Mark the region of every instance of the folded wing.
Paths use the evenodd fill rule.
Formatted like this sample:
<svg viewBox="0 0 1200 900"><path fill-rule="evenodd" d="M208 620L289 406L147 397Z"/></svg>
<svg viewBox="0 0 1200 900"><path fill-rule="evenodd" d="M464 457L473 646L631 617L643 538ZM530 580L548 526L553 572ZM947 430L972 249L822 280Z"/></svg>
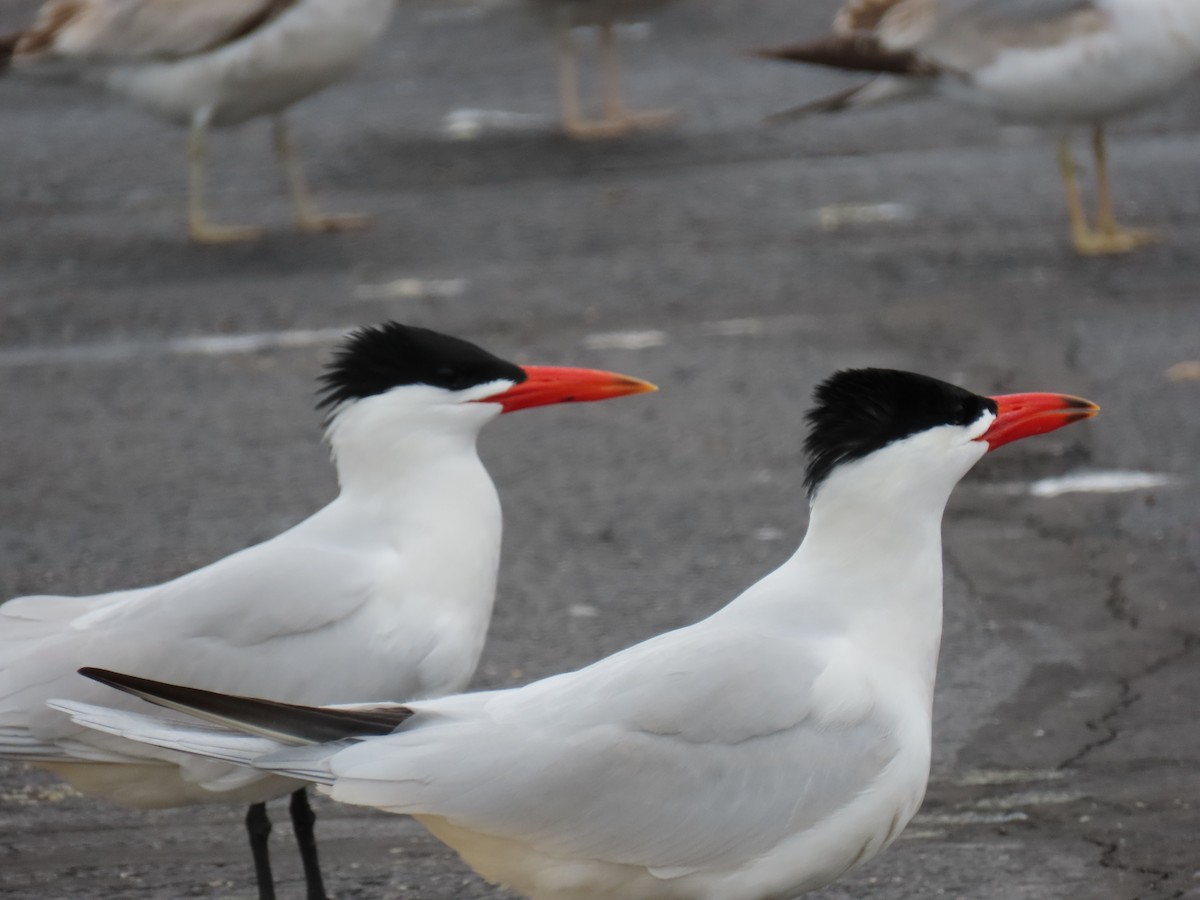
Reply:
<svg viewBox="0 0 1200 900"><path fill-rule="evenodd" d="M299 0L53 0L44 4L34 25L20 36L15 45L15 59L47 56L84 61L140 61L176 59L212 50L249 35L295 4Z"/></svg>
<svg viewBox="0 0 1200 900"><path fill-rule="evenodd" d="M636 646L581 671L541 681L521 689L466 695L407 705L414 714L390 734L369 738L354 724L336 741L298 746L230 743L228 732L182 731L121 719L121 735L138 740L173 741L173 747L251 763L257 768L326 784L333 799L398 812L442 817L458 828L535 845L544 853L642 866L671 875L736 864L769 851L788 836L814 827L870 791L899 751L893 722L875 702L869 685L837 674L845 671L820 644L701 624ZM276 713L263 707L264 721Z"/></svg>
<svg viewBox="0 0 1200 900"><path fill-rule="evenodd" d="M44 705L54 698L137 707L137 703L75 674L80 665L93 665L151 675L174 682L233 692L254 684L256 693L290 699L313 697L319 702L337 702L358 696L351 679L329 679L319 649L328 631L352 628L374 594L376 573L372 560L332 546L301 546L278 540L249 549L160 586L90 598L46 597L19 598L0 607L0 756L30 760L61 757L69 741L91 738L89 732ZM408 685L401 666L395 672L396 692L417 688L416 668ZM331 683L343 686L345 694L331 694ZM423 648L413 647L413 659L419 659ZM379 677L366 670L362 677Z"/></svg>

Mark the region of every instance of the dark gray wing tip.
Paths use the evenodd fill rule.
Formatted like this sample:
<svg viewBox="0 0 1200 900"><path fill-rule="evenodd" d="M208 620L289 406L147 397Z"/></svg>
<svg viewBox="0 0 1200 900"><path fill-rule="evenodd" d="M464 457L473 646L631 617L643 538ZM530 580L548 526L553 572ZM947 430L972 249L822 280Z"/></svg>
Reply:
<svg viewBox="0 0 1200 900"><path fill-rule="evenodd" d="M132 694L154 704L189 713L253 733L270 732L289 736L303 742L320 743L348 738L378 736L392 733L414 713L410 708L401 706L355 709L341 709L307 706L209 691L162 682L94 667L84 667L78 670L80 674L113 688Z"/></svg>

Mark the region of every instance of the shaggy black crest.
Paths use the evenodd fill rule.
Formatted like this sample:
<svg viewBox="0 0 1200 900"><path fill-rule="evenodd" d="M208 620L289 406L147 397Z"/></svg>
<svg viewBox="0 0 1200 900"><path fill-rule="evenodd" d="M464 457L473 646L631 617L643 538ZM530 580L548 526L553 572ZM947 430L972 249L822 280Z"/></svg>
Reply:
<svg viewBox="0 0 1200 900"><path fill-rule="evenodd" d="M335 408L341 403L378 395L400 386L422 384L456 391L498 380L520 383L528 377L521 368L497 357L469 342L424 328L389 322L360 328L348 336L321 377L319 408Z"/></svg>
<svg viewBox="0 0 1200 900"><path fill-rule="evenodd" d="M810 497L837 465L862 458L879 449L914 434L942 425L967 425L976 421L985 411L996 412L996 404L988 398L924 375L887 369L857 369L837 372L817 387L814 396L816 404L806 417L811 429L804 448L809 459L805 481Z"/></svg>

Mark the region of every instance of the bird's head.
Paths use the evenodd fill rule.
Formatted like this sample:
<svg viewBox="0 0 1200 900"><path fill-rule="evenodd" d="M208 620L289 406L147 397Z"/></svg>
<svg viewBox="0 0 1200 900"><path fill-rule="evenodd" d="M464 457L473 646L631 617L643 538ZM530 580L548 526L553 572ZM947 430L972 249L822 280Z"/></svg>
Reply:
<svg viewBox="0 0 1200 900"><path fill-rule="evenodd" d="M600 370L547 366L520 366L500 358L467 341L424 328L389 322L357 329L345 338L322 377L319 407L327 410L334 424L352 407L371 403L388 416L405 415L425 425L460 423L475 428L502 413L559 403L593 401L656 390L655 386L639 379Z"/></svg>
<svg viewBox="0 0 1200 900"><path fill-rule="evenodd" d="M884 369L857 369L838 372L817 387L814 407L807 415L811 430L805 446L808 457L806 485L812 498L829 482L853 480L864 490L891 494L924 491L945 498L963 475L988 451L1025 437L1046 433L1096 414L1098 406L1075 396L1050 393L1028 393L987 397L921 374Z"/></svg>

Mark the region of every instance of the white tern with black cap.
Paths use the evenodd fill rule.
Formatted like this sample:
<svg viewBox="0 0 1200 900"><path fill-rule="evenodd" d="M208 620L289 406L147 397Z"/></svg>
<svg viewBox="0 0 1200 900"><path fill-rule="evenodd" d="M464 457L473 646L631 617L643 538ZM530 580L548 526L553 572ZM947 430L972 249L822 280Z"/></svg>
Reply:
<svg viewBox="0 0 1200 900"><path fill-rule="evenodd" d="M206 723L61 703L79 722L108 732L314 782L336 800L413 815L485 877L538 900L767 900L817 888L878 853L898 836L923 800L931 756L931 707L942 620L941 518L954 484L992 448L1093 416L1096 405L1059 393L984 397L922 375L872 369L838 372L818 388L807 446L811 521L803 544L787 562L708 619L641 643L585 668L518 688L397 705L310 709L192 691L107 671L83 673L159 704L203 717Z"/></svg>
<svg viewBox="0 0 1200 900"><path fill-rule="evenodd" d="M596 400L653 390L645 381L596 370L516 365L458 338L393 322L357 330L345 339L324 376L322 406L329 411L327 431L341 491L332 503L278 536L160 585L87 597L32 596L0 605L0 759L35 763L67 779L79 791L133 807L156 808L202 803L252 804L248 821L262 898L271 896L263 801L298 790L292 807L309 876L310 898L322 896L303 785L289 778L163 750L85 729L45 704L51 697L96 702L111 699L111 692L77 677L78 665L91 662L212 690L249 693L309 704L339 703L371 698L396 701L437 696L465 688L478 662L493 607L501 540L501 511L496 490L475 449L478 432L501 413L562 402Z"/></svg>

